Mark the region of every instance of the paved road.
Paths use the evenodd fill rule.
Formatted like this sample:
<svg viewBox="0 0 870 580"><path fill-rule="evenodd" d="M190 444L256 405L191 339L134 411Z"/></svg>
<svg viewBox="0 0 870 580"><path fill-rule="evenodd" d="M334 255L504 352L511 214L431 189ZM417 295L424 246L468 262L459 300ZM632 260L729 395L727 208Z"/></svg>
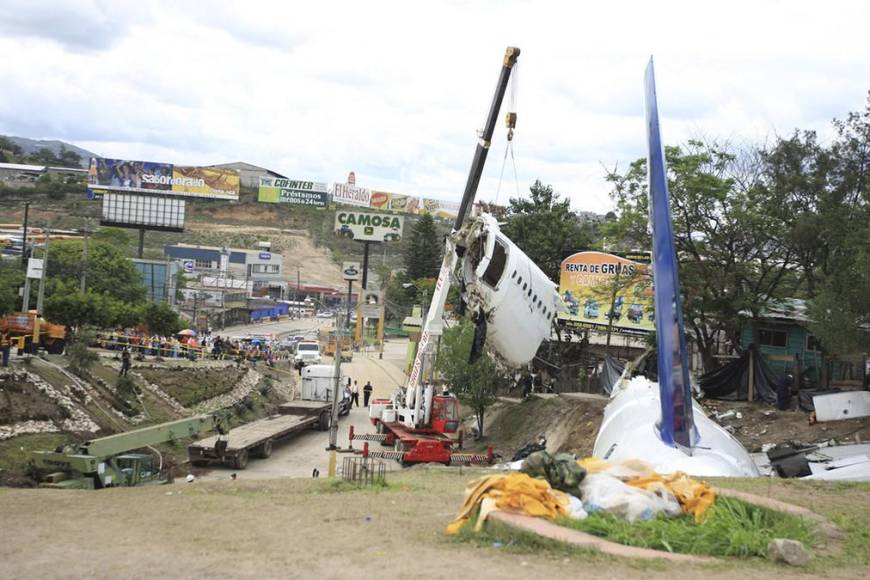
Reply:
<svg viewBox="0 0 870 580"><path fill-rule="evenodd" d="M315 337L318 329L325 326L331 326L333 320L311 317L299 319L286 319L276 322L267 322L254 324L231 326L219 331L212 331L213 335L236 337L243 337L249 334L273 334L277 337L300 334L309 337Z"/></svg>
<svg viewBox="0 0 870 580"><path fill-rule="evenodd" d="M285 477L310 477L315 467L325 476L328 468L328 432L306 431L290 438L276 446L271 457L265 460L252 459L245 470L236 473L240 479L269 479ZM386 343L383 361L379 359L377 353L365 354L356 353L352 362L342 364L342 373L358 381L361 390L366 381L371 381L374 388L373 398L389 397L395 388L404 382L403 367L408 340L391 340ZM347 447L348 428L352 424L357 432L374 432L366 408L360 406L352 409L350 414L339 421L338 444L342 449ZM228 479L233 470L226 468L216 468L200 478L206 480ZM388 461L388 469L399 468L397 463ZM338 453L338 467L346 455ZM332 359L327 357L323 364L332 364Z"/></svg>

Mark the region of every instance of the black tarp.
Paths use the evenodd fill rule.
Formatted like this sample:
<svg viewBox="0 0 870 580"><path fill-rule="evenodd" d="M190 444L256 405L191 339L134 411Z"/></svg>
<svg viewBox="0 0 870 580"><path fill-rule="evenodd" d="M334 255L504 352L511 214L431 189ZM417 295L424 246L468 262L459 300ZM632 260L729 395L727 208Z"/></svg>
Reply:
<svg viewBox="0 0 870 580"><path fill-rule="evenodd" d="M625 363L608 355L605 355L601 372L599 376L599 382L601 390L608 395L611 394L613 386L617 383L625 368Z"/></svg>
<svg viewBox="0 0 870 580"><path fill-rule="evenodd" d="M728 400L748 400L748 387L750 356L753 352L754 371L755 401L760 399L769 404L776 403L776 385L779 377L768 365L763 356L752 344L741 357L722 367L699 377L698 382L706 397L715 399Z"/></svg>

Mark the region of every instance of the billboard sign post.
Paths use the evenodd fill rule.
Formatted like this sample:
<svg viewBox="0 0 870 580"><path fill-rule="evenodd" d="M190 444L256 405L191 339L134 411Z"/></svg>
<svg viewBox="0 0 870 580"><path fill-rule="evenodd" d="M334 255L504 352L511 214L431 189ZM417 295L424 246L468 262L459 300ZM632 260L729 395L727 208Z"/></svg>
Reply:
<svg viewBox="0 0 870 580"><path fill-rule="evenodd" d="M632 335L644 335L655 330L655 314L652 282L649 271L649 255L644 253L621 256L593 251L575 253L562 261L560 272L559 291L567 308L567 312L560 312L557 317L569 327L606 331L610 325L612 332Z"/></svg>
<svg viewBox="0 0 870 580"><path fill-rule="evenodd" d="M258 201L266 203L283 203L310 206L323 208L327 206L328 188L326 183L310 181L271 177L260 177L258 196Z"/></svg>
<svg viewBox="0 0 870 580"><path fill-rule="evenodd" d="M380 242L399 241L402 236L404 221L404 216L385 214L379 214L361 211L338 209L335 215L335 230L337 234L359 241Z"/></svg>

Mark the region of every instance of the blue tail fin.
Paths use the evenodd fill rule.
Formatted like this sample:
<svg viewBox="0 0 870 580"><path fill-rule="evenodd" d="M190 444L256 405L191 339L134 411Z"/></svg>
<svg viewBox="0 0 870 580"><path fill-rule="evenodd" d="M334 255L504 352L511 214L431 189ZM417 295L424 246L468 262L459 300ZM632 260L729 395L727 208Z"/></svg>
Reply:
<svg viewBox="0 0 870 580"><path fill-rule="evenodd" d="M649 208L652 234L656 324L658 359L658 380L660 388L661 418L658 426L662 440L669 445L690 449L694 446L696 437L693 416L691 389L689 380L687 350L683 322L679 282L667 183L666 166L660 132L653 63L651 58L645 73L646 116L648 144Z"/></svg>

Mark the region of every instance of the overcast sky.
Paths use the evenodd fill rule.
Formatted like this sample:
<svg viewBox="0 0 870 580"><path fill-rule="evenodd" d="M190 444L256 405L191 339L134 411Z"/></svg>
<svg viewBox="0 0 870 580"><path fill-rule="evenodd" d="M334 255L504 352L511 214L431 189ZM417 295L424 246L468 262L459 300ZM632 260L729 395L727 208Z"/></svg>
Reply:
<svg viewBox="0 0 870 580"><path fill-rule="evenodd" d="M0 133L69 141L105 156L172 163L207 164L243 160L295 178L334 182L355 170L358 185L382 190L459 200L506 45L522 48L516 93L516 163L521 191L538 178L571 198L573 208L603 212L612 207L603 170L645 155L642 83L645 62L654 54L664 141L672 145L699 134L748 143L806 128L830 138L830 119L863 109L870 82L870 3L837 1L626 2L466 1L237 2L82 0L0 0ZM505 149L504 129L499 125L478 198L494 202ZM497 202L505 203L516 190L510 161Z"/></svg>

